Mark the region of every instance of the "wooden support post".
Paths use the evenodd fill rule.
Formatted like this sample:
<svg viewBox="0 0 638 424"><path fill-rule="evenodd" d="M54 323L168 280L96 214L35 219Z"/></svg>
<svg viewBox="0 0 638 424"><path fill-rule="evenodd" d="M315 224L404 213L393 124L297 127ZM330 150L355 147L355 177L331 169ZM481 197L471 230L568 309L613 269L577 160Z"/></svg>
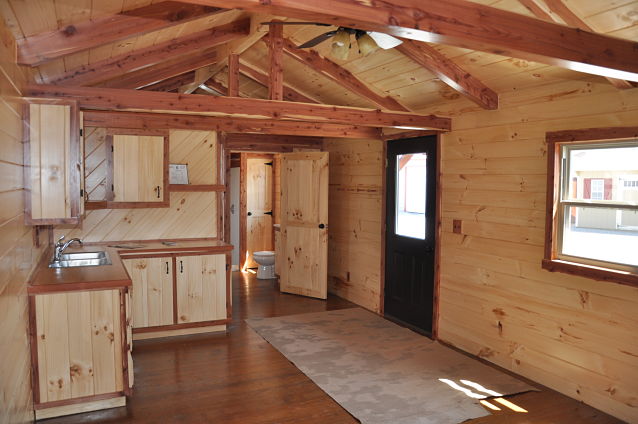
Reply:
<svg viewBox="0 0 638 424"><path fill-rule="evenodd" d="M283 25L271 25L268 38L270 71L269 74L269 98L272 100L283 100L283 43Z"/></svg>
<svg viewBox="0 0 638 424"><path fill-rule="evenodd" d="M228 56L228 96L235 97L239 97L239 55L233 53Z"/></svg>

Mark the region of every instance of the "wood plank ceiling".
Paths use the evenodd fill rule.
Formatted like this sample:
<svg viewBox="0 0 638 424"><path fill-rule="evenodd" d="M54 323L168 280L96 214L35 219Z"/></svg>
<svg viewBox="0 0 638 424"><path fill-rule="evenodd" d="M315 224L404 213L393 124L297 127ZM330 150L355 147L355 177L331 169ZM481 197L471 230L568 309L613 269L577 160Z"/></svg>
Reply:
<svg viewBox="0 0 638 424"><path fill-rule="evenodd" d="M37 56L25 48L24 62L40 64L29 68L33 81L40 83L135 88L163 91L176 91L215 95L226 94L229 83L227 62L229 53L239 53L239 58L231 63L239 70L238 79L229 82L237 84L240 97L269 98L268 82L269 56L267 37L260 41L269 28L258 23L271 20L273 16L258 16L238 10L218 10L185 3L142 0L41 0L37 2L1 0L0 12L19 43L24 46L40 46L47 42L50 50ZM312 49L295 52L291 45L300 44L330 29L329 27L287 25L283 27L284 53L280 58L284 72L284 100L337 105L437 113L452 116L465 111L496 108L499 94L569 80L589 81L593 84L612 84L619 89L631 89L636 85L543 64L450 46L417 42L429 56L425 60L414 60L414 47L406 43L402 49L378 50L365 57L359 55L355 42L347 61L330 57L330 42L323 43ZM520 14L638 42L638 0L474 0L474 2ZM141 33L125 35L102 34L99 42L89 42L90 48L82 50L83 40L76 42L81 48L69 46L70 51L60 51L52 31L64 30L71 34L92 25L104 30L113 19L133 19ZM117 75L118 63L126 63L121 69L130 72L125 80ZM108 68L112 71L105 79L93 75ZM166 10L176 10L158 17L157 9ZM439 61L435 70L427 61ZM211 38L204 42L199 40L200 34ZM175 40L179 42L179 48L170 49ZM450 81L451 74L457 81Z"/></svg>

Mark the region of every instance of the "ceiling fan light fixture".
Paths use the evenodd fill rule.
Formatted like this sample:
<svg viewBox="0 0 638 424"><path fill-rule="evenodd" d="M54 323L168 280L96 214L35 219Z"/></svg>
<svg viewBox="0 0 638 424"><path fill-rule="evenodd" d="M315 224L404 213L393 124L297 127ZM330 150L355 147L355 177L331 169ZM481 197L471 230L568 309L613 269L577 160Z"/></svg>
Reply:
<svg viewBox="0 0 638 424"><path fill-rule="evenodd" d="M347 60L351 46L351 34L346 30L342 28L339 28L333 38L332 44L331 55L336 58L343 60Z"/></svg>
<svg viewBox="0 0 638 424"><path fill-rule="evenodd" d="M368 34L364 32L360 33L358 31L356 38L359 51L360 55L366 56L375 51L379 48L376 42Z"/></svg>
<svg viewBox="0 0 638 424"><path fill-rule="evenodd" d="M376 42L376 44L382 49L386 50L394 48L403 43L403 41L388 34L370 31L366 33Z"/></svg>

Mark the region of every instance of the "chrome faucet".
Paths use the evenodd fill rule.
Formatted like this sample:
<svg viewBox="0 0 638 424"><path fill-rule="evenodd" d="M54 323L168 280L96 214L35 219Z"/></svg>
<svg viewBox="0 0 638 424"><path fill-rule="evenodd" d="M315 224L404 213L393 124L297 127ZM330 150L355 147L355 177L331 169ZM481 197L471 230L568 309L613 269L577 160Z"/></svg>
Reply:
<svg viewBox="0 0 638 424"><path fill-rule="evenodd" d="M61 261L61 255L73 242L77 242L81 245L83 244L82 240L78 238L73 238L63 243L65 237L64 235L60 237L55 245L53 261Z"/></svg>

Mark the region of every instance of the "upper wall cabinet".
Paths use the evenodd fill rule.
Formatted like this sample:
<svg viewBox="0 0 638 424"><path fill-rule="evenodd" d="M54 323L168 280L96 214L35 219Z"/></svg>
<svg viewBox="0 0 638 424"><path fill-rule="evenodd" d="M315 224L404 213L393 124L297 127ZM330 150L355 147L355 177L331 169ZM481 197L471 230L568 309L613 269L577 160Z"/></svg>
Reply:
<svg viewBox="0 0 638 424"><path fill-rule="evenodd" d="M76 102L50 99L28 99L24 110L25 160L25 220L28 225L78 224L82 213L83 193L81 187L83 168L80 143L79 113Z"/></svg>
<svg viewBox="0 0 638 424"><path fill-rule="evenodd" d="M107 153L107 175L105 195L105 201L87 203L88 208L142 208L169 207L168 178L168 158L169 142L167 133L151 131L129 131L108 129L105 141Z"/></svg>

